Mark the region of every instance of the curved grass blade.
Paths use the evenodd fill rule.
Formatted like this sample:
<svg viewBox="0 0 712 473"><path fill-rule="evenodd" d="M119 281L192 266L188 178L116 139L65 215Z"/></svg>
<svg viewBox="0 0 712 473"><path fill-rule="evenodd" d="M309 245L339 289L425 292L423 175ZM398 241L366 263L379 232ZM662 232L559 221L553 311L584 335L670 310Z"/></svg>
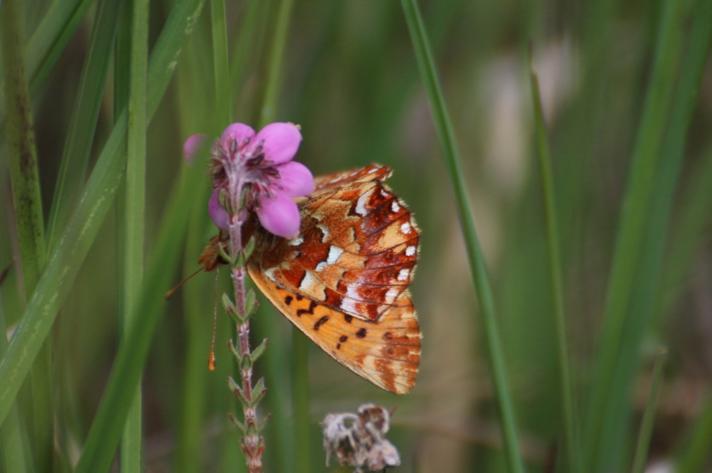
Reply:
<svg viewBox="0 0 712 473"><path fill-rule="evenodd" d="M31 461L27 452L26 444L24 440L26 436L25 427L20 416L17 406L13 406L11 411L5 423L0 428L0 453L2 464L7 472L24 473L30 471L34 471L34 466L29 464ZM0 302L0 334L5 334L7 329L2 305ZM7 344L6 336L0 336L0 357L4 354Z"/></svg>
<svg viewBox="0 0 712 473"><path fill-rule="evenodd" d="M113 0L101 0L98 4L95 23L92 31L88 55L79 80L79 92L70 118L68 135L64 147L48 221L48 248L53 248L60 231L65 225L78 198L78 193L85 181L85 177L100 108L105 82L109 67L111 54L107 54L114 40L118 22L116 20L121 2Z"/></svg>
<svg viewBox="0 0 712 473"><path fill-rule="evenodd" d="M704 470L705 465L709 466L710 454L710 445L712 445L712 399L709 395L702 412L691 429L690 435L677 456L677 473L697 473Z"/></svg>
<svg viewBox="0 0 712 473"><path fill-rule="evenodd" d="M712 15L709 3L697 2L689 48L682 64L678 88L674 87L677 57L681 48L684 15L682 6L671 2L665 4L656 62L635 150L631 177L624 204L609 285L601 348L589 411L589 422L587 426L587 458L594 471L602 470L616 462L614 453L628 419L629 408L626 400L639 358L639 347L651 323L667 233L670 212L684 151L684 145L707 50L709 46ZM667 134L663 133L667 121L671 124ZM671 111L667 110L671 101L674 105ZM673 103L671 90L676 91Z"/></svg>
<svg viewBox="0 0 712 473"><path fill-rule="evenodd" d="M203 205L196 203L193 191L205 177L194 165L182 170L180 178L160 226L160 231L154 246L156 250L149 259L145 279L133 316L134 321L122 339L106 389L90 430L82 455L75 471L79 473L98 473L108 471L116 448L146 360L154 332L165 307L164 292L170 285L178 263L192 205ZM188 0L193 4L201 2ZM198 165L206 163L197 161Z"/></svg>
<svg viewBox="0 0 712 473"><path fill-rule="evenodd" d="M23 277L22 291L26 300L32 295L45 264L46 256L42 202L33 119L23 54L24 36L22 30L24 20L22 3L16 0L7 0L0 10L2 37L2 51L7 118L6 129L9 146L9 162L11 186L16 219L16 225L20 259L18 263ZM43 340L37 348L42 351L31 373L31 434L33 449L32 455L39 469L46 469L51 462L53 430L51 352L49 343Z"/></svg>
<svg viewBox="0 0 712 473"><path fill-rule="evenodd" d="M5 380L0 386L0 424L5 419L18 391L28 372L42 343L49 333L56 315L69 291L79 269L111 205L123 176L124 137L127 129L127 114L125 111L118 120L92 172L82 198L55 249L32 297L5 355L0 361L0 379ZM167 20L151 57L149 70L147 112L149 118L153 115L167 87L177 61L184 38L190 33L202 6L202 0L178 0Z"/></svg>
<svg viewBox="0 0 712 473"><path fill-rule="evenodd" d="M663 370L667 356L667 350L661 347L657 353L652 376L652 383L638 436L632 469L632 473L643 473L645 468L648 451L653 430L655 415L659 398L660 390L663 378Z"/></svg>
<svg viewBox="0 0 712 473"><path fill-rule="evenodd" d="M211 25L213 57L215 104L215 117L218 124L217 129L224 126L231 121L233 103L228 62L228 42L227 25L224 0L213 0L210 5L211 15Z"/></svg>
<svg viewBox="0 0 712 473"><path fill-rule="evenodd" d="M428 95L434 122L443 151L452 184L474 284L482 314L489 356L490 370L495 390L502 422L502 434L508 468L511 473L520 473L525 470L518 443L518 435L514 411L509 389L509 384L494 305L494 301L488 278L484 257L480 247L468 198L454 133L437 74L427 35L416 0L402 0L402 5L422 79Z"/></svg>
<svg viewBox="0 0 712 473"><path fill-rule="evenodd" d="M532 67L530 73L530 85L533 103L536 143L546 220L550 280L554 307L555 331L557 342L557 361L559 373L559 395L561 400L563 413L562 418L564 437L564 448L567 471L574 473L582 471L580 464L578 430L569 362L568 335L564 310L563 284L561 270L560 244L553 175L550 152L543 116L538 77ZM531 67L531 55L529 59Z"/></svg>
<svg viewBox="0 0 712 473"><path fill-rule="evenodd" d="M31 93L35 95L58 59L65 46L76 30L82 17L86 10L91 4L91 0L54 0L29 40L25 52L25 65ZM0 100L0 123L4 123L5 117L4 100Z"/></svg>
<svg viewBox="0 0 712 473"><path fill-rule="evenodd" d="M293 422L288 422L289 405L301 395L295 391L308 392L308 379L297 380L291 371L292 366L285 362L289 357L287 348L289 341L281 337L271 309L261 306L254 318L257 333L269 339L270 344L264 355L265 376L269 393L265 400L270 413L270 418L267 428L268 447L273 452L266 458L274 463L274 470L285 471L291 468L288 458L296 458L302 453L295 450L294 440L299 435L306 435L301 439L304 445L309 443L308 430L305 432L296 430L308 428L308 419L305 425L297 425L304 420L304 413L293 412L296 417ZM275 119L282 75L285 48L288 35L289 23L294 0L280 0L277 9L276 21L273 27L273 34L269 48L267 69L258 122L262 127ZM277 389L278 386L288 383L293 391L291 398L287 389ZM306 339L295 343L307 343ZM269 20L270 16L266 14L265 19Z"/></svg>

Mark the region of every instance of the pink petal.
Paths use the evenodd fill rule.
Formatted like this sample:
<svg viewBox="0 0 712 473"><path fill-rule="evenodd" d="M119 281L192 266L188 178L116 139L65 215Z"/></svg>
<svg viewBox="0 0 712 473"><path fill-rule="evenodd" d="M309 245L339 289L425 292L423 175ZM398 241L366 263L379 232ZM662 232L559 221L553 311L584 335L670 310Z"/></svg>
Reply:
<svg viewBox="0 0 712 473"><path fill-rule="evenodd" d="M285 194L279 193L269 198L260 199L259 206L256 211L261 224L266 230L275 235L286 238L292 238L298 235L300 226L300 216L298 208L295 202Z"/></svg>
<svg viewBox="0 0 712 473"><path fill-rule="evenodd" d="M251 140L255 134L254 130L249 125L237 122L228 126L223 132L220 139L220 143L226 148L229 146L231 141L234 140L239 144L243 142Z"/></svg>
<svg viewBox="0 0 712 473"><path fill-rule="evenodd" d="M219 196L220 191L216 189L213 191L209 200L208 207L209 215L214 224L218 227L224 230L227 230L229 226L229 214L220 203Z"/></svg>
<svg viewBox="0 0 712 473"><path fill-rule="evenodd" d="M183 146L183 156L186 161L190 163L193 159L200 149L206 138L205 134L193 134L186 139Z"/></svg>
<svg viewBox="0 0 712 473"><path fill-rule="evenodd" d="M290 161L277 167L280 175L278 183L284 193L292 197L305 196L311 193L314 189L314 179L312 174L308 168L301 163Z"/></svg>
<svg viewBox="0 0 712 473"><path fill-rule="evenodd" d="M266 159L277 164L292 160L298 149L302 138L300 130L296 125L289 123L276 122L266 126L259 131L254 140L254 146L262 144L264 153Z"/></svg>

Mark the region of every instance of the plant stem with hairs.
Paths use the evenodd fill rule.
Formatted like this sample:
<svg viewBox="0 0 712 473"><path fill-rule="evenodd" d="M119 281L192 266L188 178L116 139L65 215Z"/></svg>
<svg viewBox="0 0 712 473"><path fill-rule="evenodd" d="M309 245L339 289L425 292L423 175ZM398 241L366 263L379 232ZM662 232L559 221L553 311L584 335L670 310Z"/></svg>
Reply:
<svg viewBox="0 0 712 473"><path fill-rule="evenodd" d="M245 123L233 123L227 127L212 148L212 162L213 192L208 203L208 210L212 221L221 231L219 256L230 265L234 292L234 302L228 295L223 295L223 303L226 311L236 322L236 340L230 342L230 347L238 362L239 384L230 376L228 385L242 405L243 420L232 419L242 432L241 446L250 473L261 472L265 443L262 434L265 421L258 418L257 406L267 392L262 378L253 384L253 365L265 350L266 339L253 349L250 345L250 317L255 308L255 293L247 290L245 265L254 249L254 239L244 239L243 226L254 217L263 231L278 237L291 239L299 236L300 214L294 198L307 195L314 190L314 179L307 167L293 160L302 139L299 127L291 123L277 122L266 125L257 133ZM189 158L206 138L201 135L192 135L184 143L184 152Z"/></svg>
<svg viewBox="0 0 712 473"><path fill-rule="evenodd" d="M262 377L253 385L253 364L263 351L266 344L266 340L253 351L250 344L250 318L254 308L254 295L246 289L245 262L251 252L250 245L243 245L242 236L242 229L247 213L242 206L242 183L239 179L234 186L230 183L230 208L235 209L230 216L229 230L229 247L228 260L231 266L231 275L234 291L234 302L225 294L223 300L227 313L232 316L236 323L236 340L230 342L230 347L238 362L240 377L240 385L230 376L228 385L242 405L243 417L242 422L233 417L233 421L242 431L241 447L250 473L262 472L262 457L265 447L264 438L261 433L265 422L258 418L257 406L266 393L265 385Z"/></svg>

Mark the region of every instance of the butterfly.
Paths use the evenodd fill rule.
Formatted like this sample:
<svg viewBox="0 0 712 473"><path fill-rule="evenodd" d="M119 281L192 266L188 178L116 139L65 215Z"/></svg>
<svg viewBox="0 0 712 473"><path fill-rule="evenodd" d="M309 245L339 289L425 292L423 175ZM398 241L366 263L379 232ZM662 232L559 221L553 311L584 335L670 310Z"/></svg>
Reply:
<svg viewBox="0 0 712 473"><path fill-rule="evenodd" d="M247 229L255 241L255 248L247 263L248 272L255 285L277 309L318 346L340 363L376 385L392 393L403 394L414 388L421 355L421 333L409 286L413 278L419 252L420 232L409 209L385 183L392 173L389 167L373 164L364 167L317 177L314 192L298 201L301 218L300 235L290 240L272 235L254 223ZM199 260L204 269L210 271L220 263L219 246L225 235L212 238Z"/></svg>

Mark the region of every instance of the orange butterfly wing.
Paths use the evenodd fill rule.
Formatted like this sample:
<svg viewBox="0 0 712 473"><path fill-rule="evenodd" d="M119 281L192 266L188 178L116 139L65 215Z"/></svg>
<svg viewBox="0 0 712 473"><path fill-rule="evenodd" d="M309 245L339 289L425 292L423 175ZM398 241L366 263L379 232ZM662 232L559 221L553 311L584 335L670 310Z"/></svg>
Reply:
<svg viewBox="0 0 712 473"><path fill-rule="evenodd" d="M421 332L408 288L412 279L418 254L419 231L408 208L382 183L390 174L390 169L376 165L317 178L315 192L300 203L302 222L300 235L292 240L279 239L261 231L257 234L257 247L247 267L253 281L278 309L313 341L339 362L384 389L400 394L410 391L414 385L419 365Z"/></svg>

